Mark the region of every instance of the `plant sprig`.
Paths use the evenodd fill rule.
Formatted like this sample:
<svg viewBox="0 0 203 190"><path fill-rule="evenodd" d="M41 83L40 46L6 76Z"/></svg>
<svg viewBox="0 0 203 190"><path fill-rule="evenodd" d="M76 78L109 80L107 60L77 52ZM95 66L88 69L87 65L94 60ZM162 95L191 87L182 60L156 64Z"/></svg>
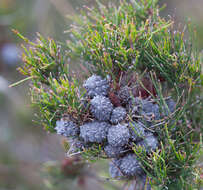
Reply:
<svg viewBox="0 0 203 190"><path fill-rule="evenodd" d="M126 80L125 85L131 83L135 86L139 86L148 93L159 106L162 113L165 117L160 121L155 121L156 128L152 130L156 135L160 143L160 147L149 155L141 147L133 146L134 152L142 164L144 170L150 179L150 181L158 190L171 189L186 189L191 190L196 187L195 180L198 175L198 170L195 166L201 152L202 145L200 132L203 121L201 117L202 113L202 97L203 93L202 89L203 79L201 61L199 52L193 45L194 37L187 38L185 34L191 32L190 26L185 30L175 31L175 25L174 20L161 18L159 15L161 9L158 5L158 0L141 0L138 2L135 0L128 1L124 0L117 6L110 4L106 6L97 1L97 8L87 8L78 16L72 18L75 22L70 29L71 37L67 44L66 48L67 52L62 51L61 47L52 39L45 39L39 33L36 42L32 42L23 36L19 32L14 31L29 47L23 46L25 52L22 57L24 64L19 70L26 78L12 85L17 85L26 80L32 80L31 88L32 104L38 108L39 112L39 121L48 131L54 131L56 121L67 115L71 116L76 123L80 125L87 119L91 119L88 108L82 102L82 97L86 95L84 89L79 87L79 80L70 72L67 57L74 61L82 62L88 69L90 73L98 74L106 78L110 76L111 93L115 91L121 87L122 80ZM83 150L83 155L86 159L93 160L101 158L102 148L100 144ZM176 109L172 114L166 102L166 97L172 95L177 100ZM155 90L155 94L146 87L146 81L142 83L144 76Z"/></svg>

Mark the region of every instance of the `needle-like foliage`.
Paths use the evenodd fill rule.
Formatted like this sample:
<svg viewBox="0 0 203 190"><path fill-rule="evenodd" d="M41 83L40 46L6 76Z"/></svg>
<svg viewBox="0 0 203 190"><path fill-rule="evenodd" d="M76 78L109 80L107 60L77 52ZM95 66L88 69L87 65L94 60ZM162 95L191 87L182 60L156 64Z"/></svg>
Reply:
<svg viewBox="0 0 203 190"><path fill-rule="evenodd" d="M200 52L195 48L193 35L188 35L191 30L190 24L183 29L176 29L174 21L170 18L162 18L158 15L161 9L158 5L158 0L122 0L118 6L110 3L106 6L97 1L97 8L85 8L81 15L73 17L74 23L69 30L70 38L65 48L66 53L61 51L59 46L51 39L46 40L39 34L36 43L31 42L20 34L16 32L30 47L24 48L25 52L23 59L24 65L18 70L28 77L22 81L32 79L31 93L33 106L38 106L40 122L47 130L53 131L57 120L67 117L84 128L85 135L100 137L95 126L88 130L83 127L94 119L103 120L108 123L114 109L120 107L124 110L124 115L116 126L109 126L102 141L89 141L81 151L83 157L90 160L102 158L106 158L110 153L106 154L104 147L113 146L112 149L124 150L119 156L135 154L136 158L136 163L140 163L143 171L153 188L159 190L169 189L186 190L199 189L201 181L199 175L201 169L196 165L202 149L201 136L203 121L202 117L203 97L203 79ZM79 82L69 69L69 60L83 64L89 72L94 74L89 83L84 85L86 89L80 88ZM132 138L128 124L134 122L143 124L142 137L138 138ZM95 108L97 112L93 111L94 106L88 104L94 104L95 96L104 98ZM122 133L121 126L124 130L123 140L118 134ZM94 79L101 81L94 84ZM146 108L139 108L146 103ZM108 118L104 117L107 110ZM131 172L128 176L135 176ZM149 151L147 147L153 147ZM123 165L121 170L127 166ZM92 144L89 142L97 142ZM157 144L149 144L154 142Z"/></svg>
<svg viewBox="0 0 203 190"><path fill-rule="evenodd" d="M185 31L174 31L174 21L169 19L167 20L159 16L159 8L156 1L152 0L143 1L139 2L132 0L130 4L126 1L122 2L119 7L115 7L115 5L111 4L107 7L99 3L98 4L98 8L87 8L87 10L81 18L76 17L75 20L80 25L73 25L70 31L73 36L73 41L68 44L68 48L70 48L72 56L80 57L87 67L91 70L104 75L108 74L115 78L116 73L133 71L138 69L142 71L146 70L155 70L157 73L171 84L188 81L190 83L196 83L199 79L201 70L200 59L198 53L193 51L192 42L193 39L184 39Z"/></svg>
<svg viewBox="0 0 203 190"><path fill-rule="evenodd" d="M35 43L30 41L15 30L14 32L28 44L28 48L23 45L22 46L24 50L22 57L24 63L23 67L18 68L19 72L28 77L12 85L16 85L29 79L32 80L30 90L32 103L34 107L38 108L39 112L37 122L38 122L45 127L45 129L53 132L57 120L61 118L64 115L70 114L72 118L76 119L79 124L81 120L78 120L78 118L83 117L84 108L81 102L84 92L80 90L78 82L74 77L69 71L69 66L63 52L61 52L61 46L57 45L53 39L45 39L39 33Z"/></svg>

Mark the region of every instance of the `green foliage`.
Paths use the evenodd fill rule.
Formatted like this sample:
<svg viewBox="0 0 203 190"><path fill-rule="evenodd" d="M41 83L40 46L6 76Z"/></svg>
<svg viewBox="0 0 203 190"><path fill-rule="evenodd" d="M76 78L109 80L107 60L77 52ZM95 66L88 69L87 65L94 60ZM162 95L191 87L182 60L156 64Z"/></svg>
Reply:
<svg viewBox="0 0 203 190"><path fill-rule="evenodd" d="M111 4L107 7L99 3L98 4L99 9L93 8L87 8L87 12L82 15L81 19L77 17L73 20L79 24L79 26L74 25L70 31L74 37L72 43L70 41L67 46L71 51L70 56L81 57L87 67L93 71L105 75L109 74L114 79L116 78L116 74L122 71L125 72L135 71L154 70L172 85L175 83L179 83L187 81L191 84L193 84L200 81L200 76L201 68L199 54L192 51L191 43L193 39L185 41L184 36L184 32L174 31L174 22L169 19L168 21L159 17L159 8L157 5L157 1L150 0L138 2L134 1L130 3L126 1L122 2L118 8Z"/></svg>
<svg viewBox="0 0 203 190"><path fill-rule="evenodd" d="M66 76L64 74L64 77L59 78L58 81L55 78L49 77L47 82L48 88L45 88L43 84L38 85L34 85L34 88L31 89L32 95L32 101L33 105L38 107L40 112L39 116L40 116L41 120L40 121L43 126L48 130L53 131L55 126L56 120L58 120L64 115L69 114L71 115L73 119L77 120L78 124L79 124L82 119L83 112L86 111L82 106L81 102L80 100L82 96L80 96L77 82L75 80L70 82Z"/></svg>
<svg viewBox="0 0 203 190"><path fill-rule="evenodd" d="M36 43L30 41L18 32L14 31L17 35L25 41L29 46L27 49L23 44L22 46L24 49L25 53L23 53L22 58L24 63L23 67L18 68L19 72L26 76L26 78L10 86L18 85L26 80L32 80L32 84L30 89L31 93L31 98L33 106L39 110L38 118L38 122L46 128L44 129L54 132L54 128L57 120L61 118L64 115L70 115L79 122L83 119L77 120L83 117L83 112L87 110L83 108L80 100L84 94L79 88L79 84L73 76L69 71L67 63L65 65L66 59L62 54L60 46L56 44L53 39L45 39L39 33Z"/></svg>
<svg viewBox="0 0 203 190"><path fill-rule="evenodd" d="M100 144L95 144L97 145L90 146L86 148L85 149L82 153L82 155L84 159L89 161L90 162L95 162L101 158L102 158L102 148Z"/></svg>
<svg viewBox="0 0 203 190"><path fill-rule="evenodd" d="M188 130L187 129L177 125L179 128L175 133L170 131L170 128L173 128L172 125L165 124L163 130L159 130L159 139L161 143L161 149L154 151L151 155L147 155L141 148L137 147L134 148L136 154L139 158L142 163L145 170L155 186L159 187L159 189L192 189L196 185L194 180L196 176L195 171L194 173L195 168L194 164L196 163L199 158L199 151L201 147L199 143L194 141L194 140L190 134L192 129ZM188 127L185 120L184 125Z"/></svg>
<svg viewBox="0 0 203 190"><path fill-rule="evenodd" d="M174 88L173 94L177 99L175 112L171 113L167 116L160 120L154 123L155 128L151 130L156 133L160 143L161 141L161 147L149 155L143 148L136 145L135 144L133 149L142 164L144 170L147 174L155 188L159 190L172 189L185 189L190 190L195 189L199 189L202 182L199 178L197 173L201 171L195 164L196 164L200 158L200 155L202 155L202 136L196 133L200 131L202 124L202 119L195 118L191 119L192 116L200 117L199 113L202 112L200 101L202 103L198 96L196 103L192 93L196 94L198 92L185 92L185 89ZM161 108L162 113L166 114L170 110L167 106L165 98L163 96L163 91L167 89L162 89L161 83L155 78L151 74L151 78L157 91L159 99L155 99ZM195 113L190 110L196 109ZM191 105L191 99L193 103Z"/></svg>
<svg viewBox="0 0 203 190"><path fill-rule="evenodd" d="M31 42L20 34L16 32L31 48L24 48L25 52L23 56L24 66L18 70L29 78L32 82L31 92L33 105L38 107L39 111L40 124L44 126L47 130L54 131L55 124L57 120L66 115L71 116L79 125L91 118L88 107L85 110L80 98L84 97L85 91L79 87L79 83L69 70L66 61L67 57L82 63L87 67L89 72L96 73L105 76L109 75L113 81L112 85L114 89L119 89L120 82L123 76L136 76L135 87L138 84L144 88L159 105L163 113L169 112L165 97L169 96L173 96L177 103L175 112L154 123L156 129L151 129L158 137L161 147L149 155L140 147L134 146L134 151L155 188L162 190L167 189L192 189L197 188L200 183L198 176L199 171L195 166L201 152L202 145L201 140L201 136L196 131L200 132L203 124L202 113L202 90L203 76L201 72L201 61L199 52L193 45L194 37L186 38L185 33L190 33L191 28L189 25L188 30L179 31L175 31L174 21L170 19L166 20L159 16L160 9L157 4L157 0L142 0L138 1L133 0L129 1L121 1L119 6L111 5L105 6L98 2L98 8L86 8L86 12L82 12L82 15L74 18L75 23L69 31L72 35L66 47L68 51L65 57L56 43L51 39L46 40L39 35L36 43ZM85 159L94 160L102 157L102 149L100 145L94 145L84 150L83 155ZM147 76L156 91L156 96L146 88L141 79Z"/></svg>
<svg viewBox="0 0 203 190"><path fill-rule="evenodd" d="M26 76L29 76L33 81L34 82L41 82L47 84L48 78L51 76L56 79L62 75L68 72L68 68L65 64L65 59L61 54L61 47L55 43L53 39L49 39L47 40L44 38L39 34L35 44L31 41L23 36L17 31L13 30L16 34L26 42L26 43L31 47L27 48L23 45L22 46L24 50L25 53L23 53L22 57L24 64L25 62L24 66L18 69L20 73Z"/></svg>

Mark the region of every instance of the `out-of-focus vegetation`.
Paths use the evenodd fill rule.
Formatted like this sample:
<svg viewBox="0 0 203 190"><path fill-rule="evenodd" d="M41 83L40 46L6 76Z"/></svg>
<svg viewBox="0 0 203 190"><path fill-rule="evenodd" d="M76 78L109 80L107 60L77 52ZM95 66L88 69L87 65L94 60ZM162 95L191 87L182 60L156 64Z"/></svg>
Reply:
<svg viewBox="0 0 203 190"><path fill-rule="evenodd" d="M56 174L52 175L53 169L58 164L48 164L42 167L42 163L52 160L62 161L64 156L63 150L61 150L60 137L53 136L48 135L40 129L36 123L30 122L34 117L31 110L28 106L29 102L26 98L27 88L23 86L13 89L8 88L9 84L21 78L15 70L21 61L18 56L21 51L18 39L11 31L12 28L16 29L32 40L36 32L39 32L45 36L49 36L57 40L66 42L68 35L62 32L68 30L70 23L65 15L73 15L77 14L84 4L90 6L96 3L94 0L88 0L84 1L80 0L15 0L0 0L0 122L0 189L5 190L15 189L16 190L55 189L56 185L50 184L48 180L60 175L56 168ZM203 0L180 0L160 0L160 4L167 4L167 7L162 14L166 15L171 14L177 22L184 22L187 18L191 18L191 22L195 24L198 38L198 42L199 48L203 48L203 15L202 10L203 4ZM99 182L87 182L94 185L92 189L101 188L98 183ZM58 189L65 189L61 185L61 178L57 181L58 185ZM76 189L75 181L71 180L73 186L70 185L69 189ZM65 182L71 184L69 179ZM82 178L79 184L84 182ZM100 174L104 175L103 170ZM108 2L106 0L101 2ZM99 168L104 167L100 165ZM113 189L116 187L109 187ZM45 170L41 171L42 168Z"/></svg>

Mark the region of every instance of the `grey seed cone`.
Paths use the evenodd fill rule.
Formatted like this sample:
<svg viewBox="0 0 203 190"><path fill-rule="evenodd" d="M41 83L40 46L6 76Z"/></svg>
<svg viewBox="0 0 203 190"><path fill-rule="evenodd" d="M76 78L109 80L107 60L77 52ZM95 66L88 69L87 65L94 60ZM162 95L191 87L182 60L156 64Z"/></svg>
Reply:
<svg viewBox="0 0 203 190"><path fill-rule="evenodd" d="M125 119L127 113L126 112L125 108L121 107L116 107L112 112L111 119L110 117L110 122L113 124L117 124L123 120Z"/></svg>
<svg viewBox="0 0 203 190"><path fill-rule="evenodd" d="M119 90L118 95L119 98L123 104L127 104L129 102L131 95L131 91L130 87L126 86L123 87Z"/></svg>
<svg viewBox="0 0 203 190"><path fill-rule="evenodd" d="M143 171L139 162L134 154L129 154L127 155L121 159L121 162L120 169L123 174L128 177L132 177L134 176L141 175Z"/></svg>
<svg viewBox="0 0 203 190"><path fill-rule="evenodd" d="M119 167L121 163L121 159L113 159L113 160L109 162L109 173L112 178L118 178L123 176L123 175L120 170Z"/></svg>
<svg viewBox="0 0 203 190"><path fill-rule="evenodd" d="M69 137L73 137L78 136L79 132L79 128L74 122L70 121L66 121L62 119L58 121L57 120L55 129L57 133L57 134L64 135L62 136Z"/></svg>
<svg viewBox="0 0 203 190"><path fill-rule="evenodd" d="M171 99L168 99L167 98L166 103L168 107L168 109L166 107L164 108L164 112L166 115L167 116L175 111L176 105L176 103L172 100L174 99L169 98ZM169 109L169 112L168 110Z"/></svg>
<svg viewBox="0 0 203 190"><path fill-rule="evenodd" d="M102 79L102 77L97 75L93 75L90 77L84 82L83 86L87 91L88 95L92 98L96 96L96 95L100 95L105 96L108 94L109 87L109 84L107 80L106 79Z"/></svg>
<svg viewBox="0 0 203 190"><path fill-rule="evenodd" d="M117 158L121 156L125 153L125 149L122 147L114 147L110 145L106 145L104 148L105 154L110 158Z"/></svg>
<svg viewBox="0 0 203 190"><path fill-rule="evenodd" d="M129 124L129 128L131 136L131 139L135 142L141 140L143 137L144 139L145 134L145 130L142 123L140 122L130 122Z"/></svg>
<svg viewBox="0 0 203 190"><path fill-rule="evenodd" d="M96 96L91 100L90 104L91 104L90 108L91 112L96 119L100 121L106 121L110 120L110 118L113 108L113 106L109 99L109 98L102 96L98 95Z"/></svg>
<svg viewBox="0 0 203 190"><path fill-rule="evenodd" d="M143 147L146 151L147 152L149 152L153 150L153 151L156 150L157 146L158 148L158 141L156 137L152 134L150 133L151 134L147 134L149 135L145 137L144 140L143 140L136 144L139 146Z"/></svg>
<svg viewBox="0 0 203 190"><path fill-rule="evenodd" d="M120 147L126 145L128 142L130 137L130 133L128 127L125 125L118 124L118 125L110 127L108 131L108 137L107 135L108 142L111 146L118 147Z"/></svg>
<svg viewBox="0 0 203 190"><path fill-rule="evenodd" d="M80 127L80 136L84 141L86 143L90 142L93 143L101 143L105 141L107 137L107 133L110 126L111 125L105 122L101 122L93 121L95 122L90 122L85 124L81 126Z"/></svg>

